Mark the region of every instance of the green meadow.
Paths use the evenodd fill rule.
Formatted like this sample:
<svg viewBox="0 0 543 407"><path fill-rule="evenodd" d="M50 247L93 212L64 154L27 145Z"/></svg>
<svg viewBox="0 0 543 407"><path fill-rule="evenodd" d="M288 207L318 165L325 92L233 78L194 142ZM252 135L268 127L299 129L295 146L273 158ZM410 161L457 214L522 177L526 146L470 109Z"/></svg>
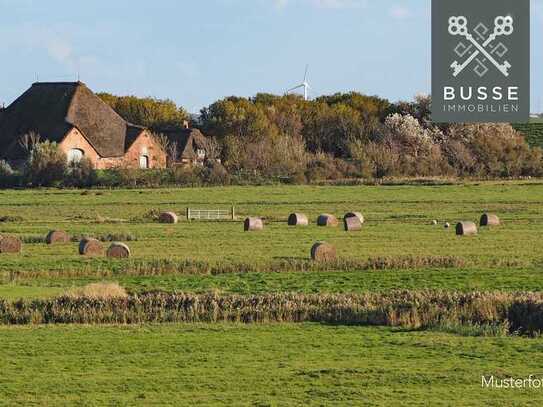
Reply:
<svg viewBox="0 0 543 407"><path fill-rule="evenodd" d="M543 286L543 182L533 181L474 182L422 185L360 186L271 186L167 189L77 190L0 190L0 234L18 235L24 242L22 254L0 254L0 297L8 301L54 297L94 282L117 282L131 294L153 291L230 294L387 292L395 289L462 291L540 291ZM542 339L512 336L486 336L476 330L423 331L384 327L273 323L245 325L217 324L0 326L0 399L8 404L45 405L81 404L86 405L185 405L193 403L237 405L392 405L396 404L431 405L448 404L541 405L543 390L481 389L481 375L522 377L540 372ZM44 241L48 230L63 229L75 237L86 236L125 241L133 252L129 260L109 260L102 256L87 259L79 255L77 239L70 243L48 246ZM183 215L186 209L228 209L234 205L237 221L188 221L181 215L178 225L157 224L156 214L167 209ZM314 225L318 214L331 213L340 218L348 211L361 211L367 219L361 232L346 233L342 228L325 228ZM484 211L498 214L503 225L481 229L477 236L458 237L453 229L457 221L477 221ZM318 268L309 259L310 247L317 241L326 241L336 246L339 262ZM266 226L261 232L244 232L242 221L247 216L262 216ZM288 227L285 221L291 212L307 213L311 224L307 227Z"/></svg>

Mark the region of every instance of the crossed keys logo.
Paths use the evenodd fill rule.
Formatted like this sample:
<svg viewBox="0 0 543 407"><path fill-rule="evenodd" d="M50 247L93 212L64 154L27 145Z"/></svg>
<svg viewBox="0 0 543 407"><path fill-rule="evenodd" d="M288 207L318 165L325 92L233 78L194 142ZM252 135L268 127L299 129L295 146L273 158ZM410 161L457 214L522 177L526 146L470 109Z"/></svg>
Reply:
<svg viewBox="0 0 543 407"><path fill-rule="evenodd" d="M513 17L509 16L499 16L494 19L494 30L486 39L485 36L491 31L485 24L479 23L474 30L477 40L468 30L468 22L466 17L462 16L453 16L449 18L448 33L453 36L462 36L469 42L460 41L454 50L457 56L461 58L470 55L462 64L456 60L450 66L453 70L453 76L456 77L475 61L475 66L473 70L480 78L484 77L490 69L487 66L488 62L494 65L505 77L509 77L509 69L512 65L505 59L501 64L496 60L502 58L508 53L509 49L501 42L495 45L494 41L501 36L509 36L514 32L513 21Z"/></svg>

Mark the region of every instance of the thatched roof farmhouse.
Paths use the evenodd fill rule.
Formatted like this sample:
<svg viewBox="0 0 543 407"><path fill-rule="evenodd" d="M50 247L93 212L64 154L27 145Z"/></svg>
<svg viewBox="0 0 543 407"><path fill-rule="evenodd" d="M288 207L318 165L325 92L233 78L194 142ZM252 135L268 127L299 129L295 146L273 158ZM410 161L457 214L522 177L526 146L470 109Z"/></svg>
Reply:
<svg viewBox="0 0 543 407"><path fill-rule="evenodd" d="M206 137L197 129L193 128L189 128L187 123L186 128L176 129L171 129L161 130L160 133L167 137L170 146L170 150L173 150L176 164L180 165L193 164L200 164L209 157L207 151L208 145Z"/></svg>
<svg viewBox="0 0 543 407"><path fill-rule="evenodd" d="M38 134L41 142L47 140L57 142L60 148L67 154L68 160L78 160L86 156L96 168L103 169L121 166L139 168L160 168L166 166L166 153L148 129L128 123L88 88L83 82L55 82L53 83L35 83L9 106L0 113L0 158L15 162L25 158L26 152L21 142L25 136L31 133ZM177 129L169 132L168 137L179 145L180 159L198 155L198 147L205 137L198 131L193 129Z"/></svg>

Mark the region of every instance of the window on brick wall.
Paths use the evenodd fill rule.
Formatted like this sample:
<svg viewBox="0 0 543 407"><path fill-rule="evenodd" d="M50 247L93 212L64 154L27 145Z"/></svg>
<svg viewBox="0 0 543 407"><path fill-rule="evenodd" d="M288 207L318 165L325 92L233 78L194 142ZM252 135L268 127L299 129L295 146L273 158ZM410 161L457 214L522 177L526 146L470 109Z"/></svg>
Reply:
<svg viewBox="0 0 543 407"><path fill-rule="evenodd" d="M71 149L68 151L67 158L69 163L78 162L80 162L84 155L84 151L80 149L74 148L75 149Z"/></svg>
<svg viewBox="0 0 543 407"><path fill-rule="evenodd" d="M146 155L141 155L140 158L140 168L143 169L148 169L149 167L149 157Z"/></svg>

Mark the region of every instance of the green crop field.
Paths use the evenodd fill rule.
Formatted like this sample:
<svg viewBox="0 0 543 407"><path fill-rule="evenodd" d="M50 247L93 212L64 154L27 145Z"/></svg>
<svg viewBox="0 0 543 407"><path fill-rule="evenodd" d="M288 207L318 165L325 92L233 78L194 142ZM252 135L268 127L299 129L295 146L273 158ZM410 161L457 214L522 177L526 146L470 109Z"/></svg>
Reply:
<svg viewBox="0 0 543 407"><path fill-rule="evenodd" d="M529 123L517 124L512 125L516 130L521 132L525 136L526 140L530 146L535 147L543 147L543 118L531 118Z"/></svg>
<svg viewBox="0 0 543 407"><path fill-rule="evenodd" d="M17 235L24 241L22 254L0 254L0 308L22 297L27 302L52 298L94 282L117 282L133 295L153 291L249 295L274 293L339 294L429 289L454 292L541 291L543 258L543 182L535 181L471 182L446 185L348 186L284 186L127 190L0 190L0 235ZM0 328L0 400L6 404L62 405L67 404L100 405L184 405L192 403L239 405L335 405L450 404L540 405L543 400L542 390L481 389L481 376L522 377L540 373L542 339L465 328L416 329L307 323L205 324L190 323L129 325L41 325L9 326L6 318ZM130 259L84 258L78 254L77 236L101 237L106 248L109 240L125 241L133 251ZM226 209L235 206L237 221L187 221L182 215L177 225L162 225L154 219L158 211L171 210L183 215L187 207ZM348 211L361 211L367 220L361 232L348 233L339 228L325 228L314 225L317 215L330 212L340 218ZM502 226L481 229L477 236L456 237L453 225L464 220L477 222L483 211L499 214ZM339 261L317 266L308 259L312 244L324 240L336 246ZM44 241L48 230L63 229L75 237L72 243L47 246ZM244 233L242 221L248 215L264 217L264 231ZM312 224L296 229L285 224L291 212L306 212Z"/></svg>

